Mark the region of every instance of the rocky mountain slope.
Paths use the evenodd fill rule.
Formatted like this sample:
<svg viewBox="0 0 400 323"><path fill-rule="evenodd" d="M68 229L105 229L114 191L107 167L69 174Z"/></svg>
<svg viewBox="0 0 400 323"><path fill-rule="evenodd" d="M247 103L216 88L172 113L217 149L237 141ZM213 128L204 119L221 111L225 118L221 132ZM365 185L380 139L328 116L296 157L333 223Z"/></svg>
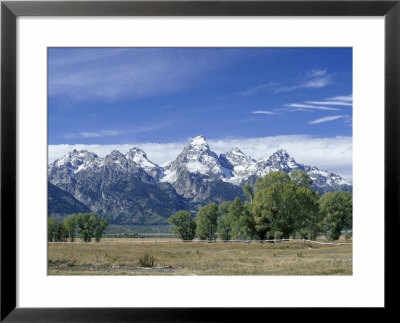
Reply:
<svg viewBox="0 0 400 323"><path fill-rule="evenodd" d="M320 170L315 167L298 164L283 148L267 158L256 161L247 156L237 147L232 150L219 156L211 150L204 136L198 136L186 145L176 159L161 167L148 159L144 151L135 147L125 154L115 151L103 158L87 151L74 151L48 165L48 178L50 182L68 193L97 213L103 214L113 223L129 224L138 223L149 224L165 222L165 219L178 210L187 209L194 212L201 206L212 202L219 203L225 200L232 200L237 196L242 197L242 186L246 183L253 183L256 179L273 171L282 171L288 173L297 168L308 173L313 180L312 188L321 192L344 190L352 191L352 183L336 174Z"/></svg>
<svg viewBox="0 0 400 323"><path fill-rule="evenodd" d="M63 217L75 213L86 213L91 211L86 205L75 199L73 195L67 192L48 182L48 212L49 216L59 216Z"/></svg>

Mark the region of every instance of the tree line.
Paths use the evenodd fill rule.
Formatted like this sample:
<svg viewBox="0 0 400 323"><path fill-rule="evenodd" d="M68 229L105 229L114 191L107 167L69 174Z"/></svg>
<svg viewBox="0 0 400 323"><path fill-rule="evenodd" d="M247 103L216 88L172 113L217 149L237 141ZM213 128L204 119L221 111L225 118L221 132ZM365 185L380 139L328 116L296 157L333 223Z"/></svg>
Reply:
<svg viewBox="0 0 400 323"><path fill-rule="evenodd" d="M98 216L92 212L93 213L73 214L67 217L63 222L54 217L50 217L48 220L48 241L51 242L68 242L66 241L74 242L76 237L80 237L85 242L90 242L93 237L97 243L100 241L108 225L108 221Z"/></svg>
<svg viewBox="0 0 400 323"><path fill-rule="evenodd" d="M177 212L168 219L169 223L175 225L170 229L177 237L186 240L193 240L196 235L202 240L212 240L217 237L222 240L241 239L254 239L261 240L279 238L299 237L303 239L316 239L319 235L324 234L330 239L337 240L340 236L343 229L352 229L352 193L343 191L329 192L321 195L308 187L313 183L308 174L299 170L294 170L289 175L283 172L272 172L256 180L254 187L249 184L244 185L243 192L247 200L243 203L238 197L232 202L225 201L219 204L212 203L200 208L194 219L189 211L182 210Z"/></svg>

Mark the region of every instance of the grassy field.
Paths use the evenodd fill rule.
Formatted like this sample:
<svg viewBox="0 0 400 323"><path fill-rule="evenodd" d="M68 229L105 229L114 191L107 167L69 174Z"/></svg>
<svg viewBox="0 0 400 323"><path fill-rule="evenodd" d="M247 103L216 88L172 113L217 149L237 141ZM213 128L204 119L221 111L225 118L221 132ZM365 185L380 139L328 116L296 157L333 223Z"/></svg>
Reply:
<svg viewBox="0 0 400 323"><path fill-rule="evenodd" d="M79 240L73 243L48 243L48 275L55 275L352 275L352 245L333 246L299 242L261 243L255 242L247 243L223 243L187 242L183 243L176 239L146 239L142 240L134 239L102 239L101 243L81 243ZM140 262L147 254L154 262L152 267L146 267Z"/></svg>

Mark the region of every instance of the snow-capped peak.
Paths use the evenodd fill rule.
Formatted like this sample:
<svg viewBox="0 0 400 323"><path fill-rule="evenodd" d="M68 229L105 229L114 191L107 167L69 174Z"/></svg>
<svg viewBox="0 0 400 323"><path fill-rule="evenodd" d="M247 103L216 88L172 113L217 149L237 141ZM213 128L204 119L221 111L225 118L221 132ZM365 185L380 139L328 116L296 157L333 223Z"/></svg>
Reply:
<svg viewBox="0 0 400 323"><path fill-rule="evenodd" d="M186 145L182 151L177 157L176 159L165 166L165 176L160 180L172 183L177 179L177 171L181 170L185 170L189 172L212 178L219 177L224 177L228 175L229 171L223 168L216 154L211 151L205 138L203 135L194 138Z"/></svg>
<svg viewBox="0 0 400 323"><path fill-rule="evenodd" d="M251 158L242 152L239 148L235 147L235 148L231 150L224 154L220 154L220 160L225 160L229 162L232 166L236 166L246 164L250 164L254 162Z"/></svg>
<svg viewBox="0 0 400 323"><path fill-rule="evenodd" d="M148 159L146 153L141 149L136 147L132 147L125 156L127 159L132 161L138 166L144 169L145 172L154 178L158 178L162 171L160 167L156 164L152 162Z"/></svg>
<svg viewBox="0 0 400 323"><path fill-rule="evenodd" d="M110 166L117 164L118 165L125 169L126 168L128 163L127 160L124 155L120 152L116 150L113 150L110 154L106 156L104 160L105 164L105 165Z"/></svg>
<svg viewBox="0 0 400 323"><path fill-rule="evenodd" d="M207 146L208 148L208 145L204 135L200 135L193 138L189 144L189 145L194 146Z"/></svg>
<svg viewBox="0 0 400 323"><path fill-rule="evenodd" d="M139 164L140 164L144 161L146 161L152 164L148 159L146 153L141 149L136 147L132 147L125 156L126 158L131 160Z"/></svg>
<svg viewBox="0 0 400 323"><path fill-rule="evenodd" d="M69 172L77 173L84 169L91 168L97 168L101 166L104 158L99 157L94 153L85 150L77 151L75 148L73 151L68 153L61 158L55 161L49 165L49 173L53 170L63 168L68 169Z"/></svg>

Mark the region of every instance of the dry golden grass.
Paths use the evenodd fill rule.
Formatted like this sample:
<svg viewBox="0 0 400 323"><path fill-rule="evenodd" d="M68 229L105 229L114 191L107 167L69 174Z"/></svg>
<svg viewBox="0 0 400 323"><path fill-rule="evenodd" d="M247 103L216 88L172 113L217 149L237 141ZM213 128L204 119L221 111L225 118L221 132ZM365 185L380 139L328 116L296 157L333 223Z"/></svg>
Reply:
<svg viewBox="0 0 400 323"><path fill-rule="evenodd" d="M55 275L352 275L352 245L329 246L307 243L304 247L303 242L290 242L261 244L256 242L248 243L199 243L195 242L183 243L175 239L146 239L142 240L125 239L105 239L98 243L82 243L78 241L74 243L48 243L48 275ZM141 268L138 259L147 253L155 258L154 268Z"/></svg>

